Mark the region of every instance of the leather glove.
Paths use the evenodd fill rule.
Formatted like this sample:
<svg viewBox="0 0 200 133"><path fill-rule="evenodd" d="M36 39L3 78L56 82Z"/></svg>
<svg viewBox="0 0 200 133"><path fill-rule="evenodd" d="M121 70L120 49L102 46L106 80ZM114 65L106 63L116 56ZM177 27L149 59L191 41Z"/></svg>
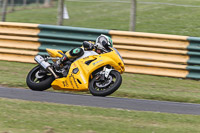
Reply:
<svg viewBox="0 0 200 133"><path fill-rule="evenodd" d="M94 49L94 44L91 43L87 41L84 41L83 44L84 50L90 50Z"/></svg>

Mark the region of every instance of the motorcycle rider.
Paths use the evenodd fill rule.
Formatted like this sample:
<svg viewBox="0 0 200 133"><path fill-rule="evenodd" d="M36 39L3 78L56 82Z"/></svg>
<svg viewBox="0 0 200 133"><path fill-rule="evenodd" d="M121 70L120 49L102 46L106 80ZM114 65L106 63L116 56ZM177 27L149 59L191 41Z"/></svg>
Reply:
<svg viewBox="0 0 200 133"><path fill-rule="evenodd" d="M113 47L113 43L111 38L105 35L101 34L98 38L97 36L96 42L89 41L85 41L83 42L83 46L78 48L74 48L66 52L63 56L58 62L58 65L63 64L67 61L71 59L75 59L83 55L84 53L84 51L93 50L99 54L106 52L109 52L110 50L109 46L110 47Z"/></svg>

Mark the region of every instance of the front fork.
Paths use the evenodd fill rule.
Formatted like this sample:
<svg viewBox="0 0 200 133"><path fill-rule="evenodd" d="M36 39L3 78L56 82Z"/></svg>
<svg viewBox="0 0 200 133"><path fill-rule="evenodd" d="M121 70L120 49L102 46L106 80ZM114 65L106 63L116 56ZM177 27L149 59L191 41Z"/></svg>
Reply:
<svg viewBox="0 0 200 133"><path fill-rule="evenodd" d="M103 81L108 78L108 77L110 73L113 69L111 67L110 69L105 66L101 72L100 73L98 77L97 75L97 80L99 80Z"/></svg>
<svg viewBox="0 0 200 133"><path fill-rule="evenodd" d="M108 77L110 73L113 69L111 67L111 69L104 67L103 72L104 70L105 78L109 78Z"/></svg>

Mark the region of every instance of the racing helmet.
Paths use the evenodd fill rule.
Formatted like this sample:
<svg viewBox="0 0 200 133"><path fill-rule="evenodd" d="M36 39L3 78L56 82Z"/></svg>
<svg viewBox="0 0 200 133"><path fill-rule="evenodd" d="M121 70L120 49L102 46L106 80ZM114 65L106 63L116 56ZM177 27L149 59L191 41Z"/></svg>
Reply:
<svg viewBox="0 0 200 133"><path fill-rule="evenodd" d="M111 38L108 36L101 34L96 40L96 41L95 45L97 49L104 50L110 50L109 46L110 47L113 47L113 43Z"/></svg>

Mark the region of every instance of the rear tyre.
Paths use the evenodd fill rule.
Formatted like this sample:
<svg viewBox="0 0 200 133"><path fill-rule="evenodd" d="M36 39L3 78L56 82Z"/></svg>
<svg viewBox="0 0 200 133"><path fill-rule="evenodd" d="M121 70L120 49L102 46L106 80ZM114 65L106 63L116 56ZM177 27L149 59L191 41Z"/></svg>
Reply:
<svg viewBox="0 0 200 133"><path fill-rule="evenodd" d="M39 66L34 67L28 74L26 80L27 85L31 90L38 91L43 91L51 87L51 84L54 80L55 79L54 76L47 72L38 65Z"/></svg>
<svg viewBox="0 0 200 133"><path fill-rule="evenodd" d="M97 77L98 75L93 78L89 84L89 90L92 95L97 96L106 96L111 94L117 90L120 86L122 82L122 78L119 72L114 70L112 71L111 71L107 79L104 80L106 81L99 81Z"/></svg>

